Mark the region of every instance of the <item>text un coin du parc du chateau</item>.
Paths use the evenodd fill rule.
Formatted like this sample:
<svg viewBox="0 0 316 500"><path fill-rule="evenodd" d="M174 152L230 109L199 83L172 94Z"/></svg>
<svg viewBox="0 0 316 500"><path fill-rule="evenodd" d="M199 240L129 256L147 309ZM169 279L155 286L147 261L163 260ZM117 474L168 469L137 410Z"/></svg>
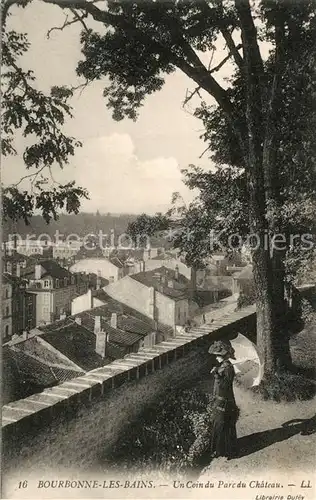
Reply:
<svg viewBox="0 0 316 500"><path fill-rule="evenodd" d="M284 485L278 482L272 482L261 480L252 480L248 482L241 481L231 482L222 480L214 481L207 481L203 482L190 480L185 482L179 480L175 480L169 485L176 489L180 488L195 489L199 488L226 489L252 489L255 495L253 500L305 500L305 496L300 494L274 494L271 490L278 490L284 488ZM96 480L39 480L36 488L43 489L114 489L119 488L128 489L155 488L161 486L153 480L132 480ZM301 488L312 488L311 481L304 481L298 486ZM263 490L269 490L269 492L263 493Z"/></svg>

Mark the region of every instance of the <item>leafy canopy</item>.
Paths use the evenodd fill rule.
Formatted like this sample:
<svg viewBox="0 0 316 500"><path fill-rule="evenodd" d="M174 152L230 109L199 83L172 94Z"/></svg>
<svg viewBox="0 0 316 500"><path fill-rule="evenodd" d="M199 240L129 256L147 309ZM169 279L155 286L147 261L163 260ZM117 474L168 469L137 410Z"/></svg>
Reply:
<svg viewBox="0 0 316 500"><path fill-rule="evenodd" d="M18 154L15 145L16 136L20 132L25 139L26 145L23 154L23 158L26 169L30 173L22 177L17 184L4 187L2 191L3 201L3 214L5 219L17 220L21 218L28 223L35 210L39 210L47 223L58 216L58 210L64 209L69 213L78 213L81 199L89 197L87 191L71 182L61 185L53 181L53 188L47 186L53 179L51 170L57 163L61 169L69 163L69 158L73 156L77 147L82 145L72 137L66 136L62 131L66 117L72 117L72 109L68 101L73 96L73 91L64 87L52 87L49 94L45 94L36 88L36 79L32 70L23 70L19 63L19 58L26 53L30 46L26 34L4 29L2 41L2 77L1 81L2 91L2 135L1 152L4 157ZM31 190L21 190L19 184L26 178L31 179Z"/></svg>

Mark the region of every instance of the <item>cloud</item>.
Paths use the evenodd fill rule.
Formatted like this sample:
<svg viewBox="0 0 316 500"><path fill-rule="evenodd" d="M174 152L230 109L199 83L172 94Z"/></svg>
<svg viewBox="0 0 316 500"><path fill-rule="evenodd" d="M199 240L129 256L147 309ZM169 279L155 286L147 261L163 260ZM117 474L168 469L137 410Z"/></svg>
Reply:
<svg viewBox="0 0 316 500"><path fill-rule="evenodd" d="M173 191L180 191L188 198L188 193L182 181L182 176L176 157L157 157L144 160L139 159L135 150L135 146L130 135L114 133L110 135L87 141L82 149L76 156L75 178L77 183L87 188L90 193L90 200L83 204L82 209L92 211L99 209L100 211L125 212L137 213L141 212L154 213L158 211L164 211L170 207L171 198Z"/></svg>

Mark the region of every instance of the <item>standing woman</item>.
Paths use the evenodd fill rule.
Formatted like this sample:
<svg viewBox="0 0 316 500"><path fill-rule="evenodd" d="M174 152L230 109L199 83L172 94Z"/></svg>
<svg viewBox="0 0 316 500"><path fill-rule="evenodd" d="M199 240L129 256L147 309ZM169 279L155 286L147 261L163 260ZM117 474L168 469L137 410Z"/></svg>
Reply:
<svg viewBox="0 0 316 500"><path fill-rule="evenodd" d="M237 441L236 424L238 416L238 408L236 404L233 389L233 382L235 374L234 368L229 359L235 359L234 350L229 341L217 341L213 343L208 352L216 357L218 365L211 370L215 377L213 393L215 399L214 404L210 445L210 449L212 457L223 457L232 458L237 456Z"/></svg>

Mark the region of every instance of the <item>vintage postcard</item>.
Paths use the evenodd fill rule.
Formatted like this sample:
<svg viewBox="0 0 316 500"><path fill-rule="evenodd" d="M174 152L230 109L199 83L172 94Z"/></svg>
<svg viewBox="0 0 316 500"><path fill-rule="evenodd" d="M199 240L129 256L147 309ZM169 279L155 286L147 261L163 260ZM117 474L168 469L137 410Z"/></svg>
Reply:
<svg viewBox="0 0 316 500"><path fill-rule="evenodd" d="M1 0L2 183L1 294L2 443L1 452L1 499L122 499L315 500L316 445L316 341L315 168L316 84L316 0Z"/></svg>

